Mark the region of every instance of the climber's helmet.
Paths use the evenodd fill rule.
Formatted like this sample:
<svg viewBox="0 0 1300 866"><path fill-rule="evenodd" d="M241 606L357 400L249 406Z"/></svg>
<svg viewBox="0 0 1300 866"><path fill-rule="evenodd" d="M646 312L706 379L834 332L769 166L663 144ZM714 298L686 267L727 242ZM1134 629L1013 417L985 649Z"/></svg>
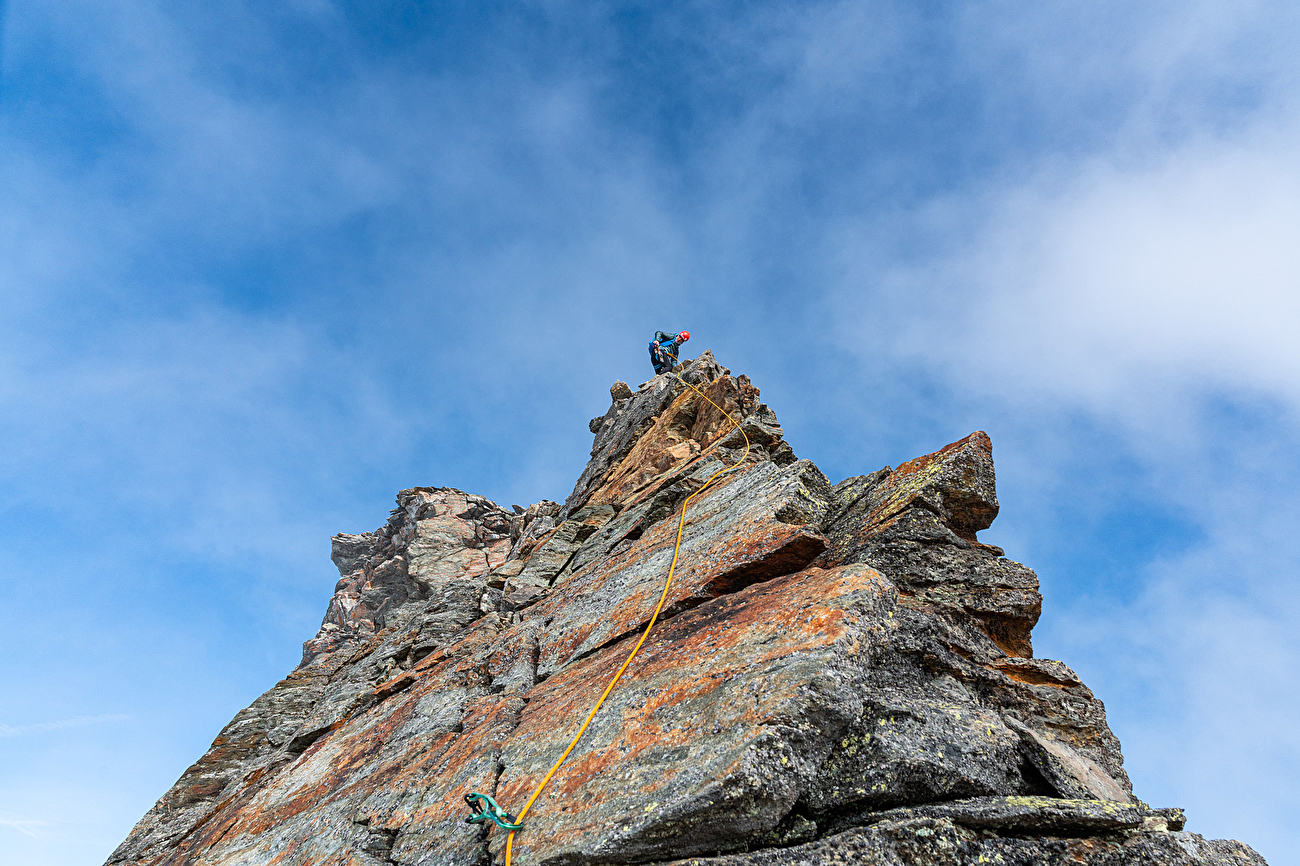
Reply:
<svg viewBox="0 0 1300 866"><path fill-rule="evenodd" d="M679 343L684 343L690 339L690 335L689 331L684 330L678 334L677 341Z"/></svg>

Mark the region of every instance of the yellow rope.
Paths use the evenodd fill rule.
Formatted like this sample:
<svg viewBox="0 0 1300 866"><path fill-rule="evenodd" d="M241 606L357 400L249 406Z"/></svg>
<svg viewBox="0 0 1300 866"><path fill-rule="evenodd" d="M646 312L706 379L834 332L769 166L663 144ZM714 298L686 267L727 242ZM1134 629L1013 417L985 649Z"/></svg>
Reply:
<svg viewBox="0 0 1300 866"><path fill-rule="evenodd" d="M676 378L721 412L742 435L745 440L745 450L740 460L731 466L719 469L696 491L686 498L682 506L671 565L658 603L649 622L639 640L590 711L574 738L537 787L513 822L521 823L535 801L549 783L553 775L564 762L575 747L605 700L620 680L622 676L645 642L661 611L671 585L679 555L686 511L691 501L710 486L715 479L741 465L749 455L750 441L738 422L700 390L688 382L674 370ZM507 838L505 866L511 866L512 846L513 838L516 831L512 830Z"/></svg>

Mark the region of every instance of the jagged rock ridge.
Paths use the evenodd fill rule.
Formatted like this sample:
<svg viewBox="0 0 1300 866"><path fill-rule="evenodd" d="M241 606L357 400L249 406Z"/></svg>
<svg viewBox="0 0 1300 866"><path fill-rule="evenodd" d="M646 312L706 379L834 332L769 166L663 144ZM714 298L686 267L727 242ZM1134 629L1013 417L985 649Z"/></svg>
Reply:
<svg viewBox="0 0 1300 866"><path fill-rule="evenodd" d="M1151 808L1135 799L1101 701L1061 662L1032 658L1031 632L1042 604L1035 573L976 538L998 513L990 441L981 431L909 463L833 484L809 461L796 458L772 412L746 377L734 377L707 352L680 372L739 420L753 448L719 411L669 375L657 376L635 391L616 382L609 411L589 424L595 437L590 461L567 500L509 509L451 488L404 489L387 523L374 533L335 536L332 556L341 576L319 632L305 644L302 665L236 717L116 850L108 864L437 864L479 866L501 861L504 834L465 824L464 793L480 790L517 810L563 748L649 618L672 555L676 508L720 467L741 463L689 506L679 568L660 625L516 837L514 861L520 865L684 862L734 866L837 863L1263 864L1247 846L1188 834L1180 810Z"/></svg>

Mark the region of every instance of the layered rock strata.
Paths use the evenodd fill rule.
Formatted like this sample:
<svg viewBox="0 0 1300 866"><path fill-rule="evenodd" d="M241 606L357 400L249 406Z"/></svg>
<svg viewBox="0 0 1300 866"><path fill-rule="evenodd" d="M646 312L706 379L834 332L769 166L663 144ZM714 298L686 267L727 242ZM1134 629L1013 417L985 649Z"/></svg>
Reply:
<svg viewBox="0 0 1300 866"><path fill-rule="evenodd" d="M509 509L451 488L404 489L387 523L374 533L335 536L333 558L341 575L319 633L305 644L302 665L235 718L109 858L108 864L434 864L482 866L503 860L504 833L465 823L464 794L478 790L517 810L559 755L649 619L672 557L677 510L719 467L736 466L688 506L678 569L660 624L516 836L513 861L521 866L591 864L1054 863L1263 864L1248 847L1189 834L1177 809L1152 809L1135 798L1102 704L1064 663L1033 658L1031 634L1042 604L1035 573L976 538L998 514L991 441L980 431L917 460L833 485L810 461L797 459L774 415L746 376L733 376L707 352L680 373L741 423L743 435L716 408L668 374L655 377L635 391L616 382L609 411L589 423L595 437L590 461L567 500Z"/></svg>

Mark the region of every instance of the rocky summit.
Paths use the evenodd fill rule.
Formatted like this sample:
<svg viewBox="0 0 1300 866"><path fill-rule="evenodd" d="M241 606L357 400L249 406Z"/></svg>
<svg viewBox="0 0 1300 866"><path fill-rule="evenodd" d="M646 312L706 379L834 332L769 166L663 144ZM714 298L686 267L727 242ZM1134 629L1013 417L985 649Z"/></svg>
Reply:
<svg viewBox="0 0 1300 866"><path fill-rule="evenodd" d="M1151 807L1135 797L1102 704L1065 663L1033 657L1032 634L1042 604L1035 573L977 537L998 514L991 439L980 431L918 459L833 484L786 442L776 417L746 376L733 376L707 352L678 371L741 425L667 373L633 390L616 382L609 411L589 423L595 437L590 461L566 500L509 508L452 488L403 489L386 523L374 532L336 535L331 556L341 574L320 629L305 645L300 666L235 717L111 855L107 864L432 864L483 866L504 861L505 831L467 823L466 793L483 792L517 814L633 646L659 598L673 552L678 509L719 468L735 465L687 507L679 565L660 620L625 676L515 836L512 861L520 866L898 864L1264 864L1247 845L1188 833L1181 809Z"/></svg>

